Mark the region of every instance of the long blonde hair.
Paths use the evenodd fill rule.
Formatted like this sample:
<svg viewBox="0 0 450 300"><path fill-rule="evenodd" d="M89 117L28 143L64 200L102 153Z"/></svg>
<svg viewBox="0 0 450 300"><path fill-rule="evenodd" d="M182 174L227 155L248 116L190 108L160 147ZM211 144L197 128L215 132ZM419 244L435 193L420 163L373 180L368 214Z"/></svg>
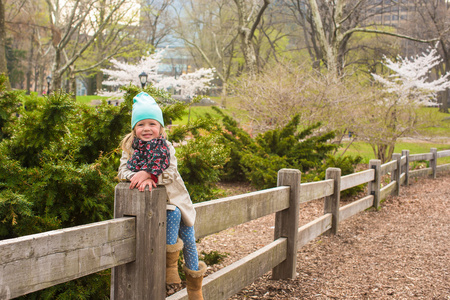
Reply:
<svg viewBox="0 0 450 300"><path fill-rule="evenodd" d="M127 155L129 157L131 157L132 156L134 151L132 147L133 141L136 136L134 127L133 130L128 134L127 134L121 142L120 145L122 149ZM167 139L167 135L164 127L160 124L160 135L165 139Z"/></svg>

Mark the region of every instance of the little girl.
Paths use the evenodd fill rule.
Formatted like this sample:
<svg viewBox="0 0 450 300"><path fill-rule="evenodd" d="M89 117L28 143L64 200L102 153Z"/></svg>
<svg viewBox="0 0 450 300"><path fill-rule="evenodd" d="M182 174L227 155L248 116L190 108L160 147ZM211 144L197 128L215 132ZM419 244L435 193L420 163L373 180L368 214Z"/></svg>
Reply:
<svg viewBox="0 0 450 300"><path fill-rule="evenodd" d="M197 249L195 239L194 224L196 213L187 190L177 168L177 161L175 155L175 150L171 143L165 139L166 137L162 112L155 100L145 92L141 92L133 98L132 118L131 123L132 132L125 137L122 142L122 156L118 173L119 180L130 180L130 189L136 188L140 191L144 191L147 185L150 191L158 184L166 186L167 196L167 234L166 261L166 284L180 284L181 280L178 274L178 259L180 250L183 249L185 264L183 268L186 275L187 290L189 299L203 299L202 292L202 281L206 268L206 264L198 259Z"/></svg>

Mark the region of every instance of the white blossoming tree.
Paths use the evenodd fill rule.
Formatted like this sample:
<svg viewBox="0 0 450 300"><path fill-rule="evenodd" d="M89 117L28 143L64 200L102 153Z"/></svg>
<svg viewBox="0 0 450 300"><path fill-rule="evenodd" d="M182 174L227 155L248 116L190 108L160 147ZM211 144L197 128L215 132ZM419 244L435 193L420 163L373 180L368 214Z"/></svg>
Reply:
<svg viewBox="0 0 450 300"><path fill-rule="evenodd" d="M448 80L450 73L442 75L437 80L430 80L430 76L431 70L442 62L436 48L427 50L427 52L410 59L406 58L398 57L397 61L393 61L385 57L383 65L390 69L393 73L386 78L376 74L372 74L373 78L385 86L385 90L389 93L396 94L398 102L410 104L429 105L435 103L437 93L445 90L450 87L450 83Z"/></svg>
<svg viewBox="0 0 450 300"><path fill-rule="evenodd" d="M164 50L143 58L135 65L120 62L114 59L111 60L112 65L112 69L102 69L103 73L109 76L108 80L103 81L103 85L110 86L122 86L131 84L137 86L141 85L138 75L143 71L148 75L147 82L157 88L165 89L172 88L176 91L180 91L181 95L185 98L193 99L200 93L204 92L210 88L210 84L214 77L214 69L208 69L202 68L192 73L183 74L177 78L158 74L158 67L164 56ZM99 91L98 94L104 96L116 96L121 95L122 91L114 92Z"/></svg>
<svg viewBox="0 0 450 300"><path fill-rule="evenodd" d="M198 95L198 93L204 92L210 88L210 84L214 77L214 69L201 68L192 73L183 74L177 78L171 77L164 77L162 80L155 84L155 86L163 88L167 88L172 87L175 91L179 91L182 97L191 99Z"/></svg>
<svg viewBox="0 0 450 300"><path fill-rule="evenodd" d="M421 55L409 59L400 57L395 62L385 57L383 63L390 71L389 75L383 76L372 74L373 78L382 85L382 89L367 90L365 103L361 102L356 111L360 117L352 126L355 130L359 139L364 140L372 146L375 156L383 162L391 160L395 145L398 139L407 135L419 133L421 127L429 126L438 121L432 116L438 110L420 110L419 108L425 105L436 104L436 94L450 87L449 74L445 74L436 79L431 76L431 70L442 62L435 49L431 49Z"/></svg>

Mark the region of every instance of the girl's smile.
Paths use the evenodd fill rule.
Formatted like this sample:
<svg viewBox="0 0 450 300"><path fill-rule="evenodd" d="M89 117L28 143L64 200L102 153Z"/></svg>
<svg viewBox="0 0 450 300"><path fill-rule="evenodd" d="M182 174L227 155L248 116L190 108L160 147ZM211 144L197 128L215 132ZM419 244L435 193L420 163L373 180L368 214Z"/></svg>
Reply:
<svg viewBox="0 0 450 300"><path fill-rule="evenodd" d="M135 127L135 133L137 137L138 138L146 142L151 140L160 136L161 129L161 125L158 121L151 119L145 119L138 122Z"/></svg>

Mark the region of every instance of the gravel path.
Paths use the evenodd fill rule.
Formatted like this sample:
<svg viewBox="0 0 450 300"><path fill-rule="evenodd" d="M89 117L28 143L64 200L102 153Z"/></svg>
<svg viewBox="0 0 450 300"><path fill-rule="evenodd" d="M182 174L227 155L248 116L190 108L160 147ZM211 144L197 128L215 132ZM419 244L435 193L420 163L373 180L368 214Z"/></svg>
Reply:
<svg viewBox="0 0 450 300"><path fill-rule="evenodd" d="M260 278L230 299L450 299L450 172L438 175L436 180L423 178L412 180L408 188L403 187L399 197L389 197L382 205L381 211L368 210L342 222L337 236L321 236L298 250L297 278L293 280L270 281L270 273ZM245 256L272 241L273 235L274 216L271 215L224 231L202 239L199 245L199 251L218 251L229 255L221 264L210 267L209 274ZM320 200L302 205L299 225L305 224L322 214L323 204Z"/></svg>

